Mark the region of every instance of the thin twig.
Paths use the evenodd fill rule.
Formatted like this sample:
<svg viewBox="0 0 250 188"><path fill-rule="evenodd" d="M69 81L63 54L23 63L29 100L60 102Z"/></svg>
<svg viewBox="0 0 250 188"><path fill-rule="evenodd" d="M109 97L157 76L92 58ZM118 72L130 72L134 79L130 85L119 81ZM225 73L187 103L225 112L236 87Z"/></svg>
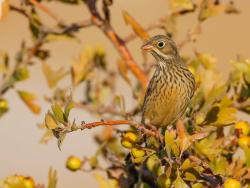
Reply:
<svg viewBox="0 0 250 188"><path fill-rule="evenodd" d="M29 19L30 19L30 15L24 10L13 5L10 5L10 10L14 11L21 14L22 15Z"/></svg>
<svg viewBox="0 0 250 188"><path fill-rule="evenodd" d="M30 0L28 1L42 11L45 12L45 13L56 21L60 23L61 21L56 14L52 11L46 6L40 3L36 0Z"/></svg>
<svg viewBox="0 0 250 188"><path fill-rule="evenodd" d="M125 124L130 125L135 124L132 121L128 120L111 120L109 121L103 121L95 122L87 123L83 122L81 125L81 129L83 130L85 129L89 129L94 128L100 126L107 126L120 125Z"/></svg>
<svg viewBox="0 0 250 188"><path fill-rule="evenodd" d="M187 32L186 36L182 41L177 44L178 48L181 49L188 43L196 40L197 37L200 33L201 35L201 26L200 22L196 24L193 29Z"/></svg>

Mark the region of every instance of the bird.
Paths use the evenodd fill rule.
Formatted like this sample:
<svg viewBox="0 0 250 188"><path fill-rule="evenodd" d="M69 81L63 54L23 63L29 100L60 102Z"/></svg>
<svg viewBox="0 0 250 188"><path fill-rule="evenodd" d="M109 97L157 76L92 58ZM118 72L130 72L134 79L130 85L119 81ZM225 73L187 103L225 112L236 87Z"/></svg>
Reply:
<svg viewBox="0 0 250 188"><path fill-rule="evenodd" d="M155 71L147 87L142 108L142 117L141 122L145 125L152 125L157 128L165 127L172 124L182 117L186 110L194 94L195 90L195 79L193 75L189 70L186 64L182 60L175 43L170 37L163 35L158 35L151 38L144 43L140 49L150 52L157 61Z"/></svg>

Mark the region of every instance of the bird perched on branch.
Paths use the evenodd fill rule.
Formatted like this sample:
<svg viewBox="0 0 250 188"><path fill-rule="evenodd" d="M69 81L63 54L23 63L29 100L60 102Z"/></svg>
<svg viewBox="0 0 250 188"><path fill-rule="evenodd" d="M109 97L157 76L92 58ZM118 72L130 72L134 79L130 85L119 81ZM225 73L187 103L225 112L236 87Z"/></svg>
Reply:
<svg viewBox="0 0 250 188"><path fill-rule="evenodd" d="M142 110L142 124L148 124L153 125L157 127L164 127L169 125L173 123L181 117L185 112L195 91L195 81L194 77L185 64L182 60L177 49L175 42L171 38L162 35L158 35L148 40L142 47L142 49L150 52L154 57L157 61L156 69L150 81L145 95L144 102Z"/></svg>

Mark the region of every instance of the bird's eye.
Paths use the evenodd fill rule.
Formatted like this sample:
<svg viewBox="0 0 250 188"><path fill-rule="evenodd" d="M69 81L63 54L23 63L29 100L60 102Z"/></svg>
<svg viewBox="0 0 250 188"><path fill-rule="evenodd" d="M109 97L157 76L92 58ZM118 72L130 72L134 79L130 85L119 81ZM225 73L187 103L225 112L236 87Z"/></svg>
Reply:
<svg viewBox="0 0 250 188"><path fill-rule="evenodd" d="M157 45L158 47L159 48L163 48L165 46L165 42L161 41L160 42L159 41Z"/></svg>

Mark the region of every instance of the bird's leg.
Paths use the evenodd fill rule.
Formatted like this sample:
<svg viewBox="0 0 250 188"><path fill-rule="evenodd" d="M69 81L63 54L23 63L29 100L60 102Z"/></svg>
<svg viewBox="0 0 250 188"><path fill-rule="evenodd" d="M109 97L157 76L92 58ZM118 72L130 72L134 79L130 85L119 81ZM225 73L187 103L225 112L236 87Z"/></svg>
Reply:
<svg viewBox="0 0 250 188"><path fill-rule="evenodd" d="M138 126L137 129L143 133L148 136L151 136L156 138L160 141L161 145L164 141L164 138L156 127L148 123L142 122L142 125Z"/></svg>

